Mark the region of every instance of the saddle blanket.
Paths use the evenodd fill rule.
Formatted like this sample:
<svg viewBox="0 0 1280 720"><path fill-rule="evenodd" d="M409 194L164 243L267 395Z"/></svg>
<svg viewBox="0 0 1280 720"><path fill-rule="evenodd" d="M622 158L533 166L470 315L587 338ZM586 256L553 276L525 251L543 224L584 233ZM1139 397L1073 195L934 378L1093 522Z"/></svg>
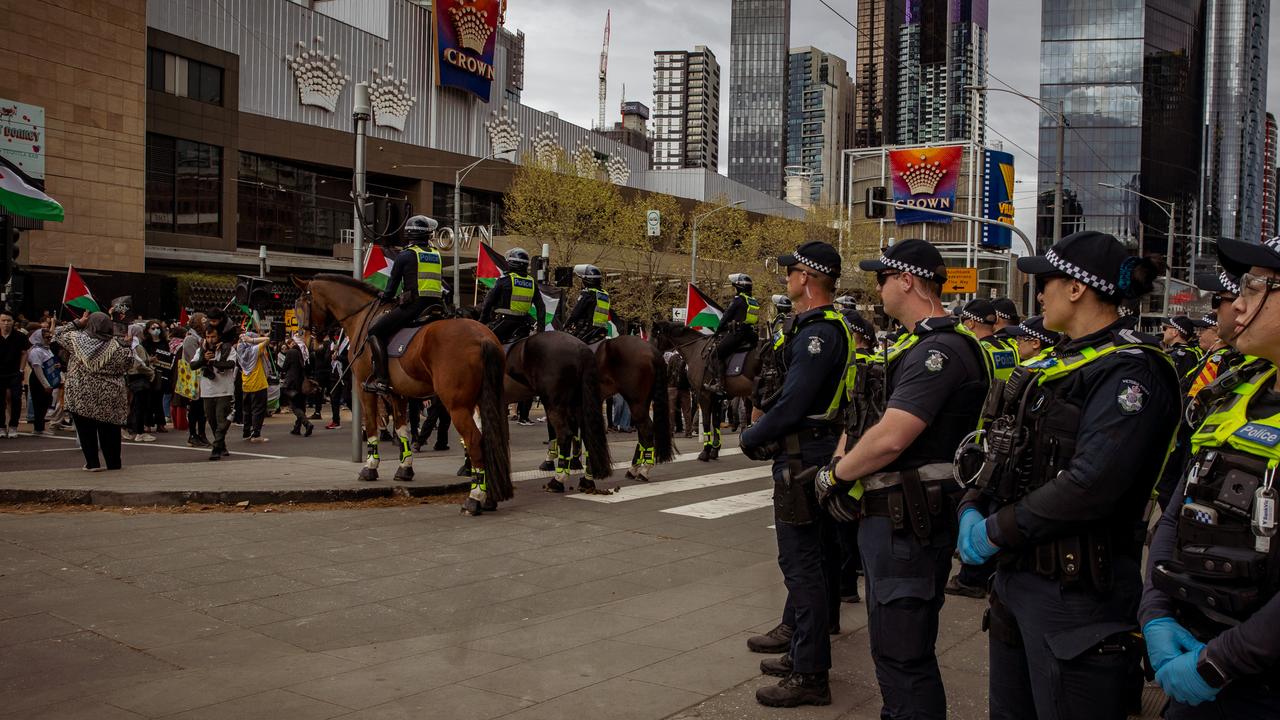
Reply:
<svg viewBox="0 0 1280 720"><path fill-rule="evenodd" d="M725 377L732 377L740 375L743 373L749 351L740 351L735 353L729 358L729 362L726 365Z"/></svg>
<svg viewBox="0 0 1280 720"><path fill-rule="evenodd" d="M401 329L392 337L391 341L386 349L389 358L399 358L403 356L407 348L418 332L422 330L424 326L413 326Z"/></svg>

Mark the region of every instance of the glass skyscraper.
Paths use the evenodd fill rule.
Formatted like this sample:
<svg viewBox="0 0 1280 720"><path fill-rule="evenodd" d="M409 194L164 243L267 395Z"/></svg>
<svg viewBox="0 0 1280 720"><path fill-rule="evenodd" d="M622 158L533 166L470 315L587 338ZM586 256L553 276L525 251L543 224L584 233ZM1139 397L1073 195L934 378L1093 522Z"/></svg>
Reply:
<svg viewBox="0 0 1280 720"><path fill-rule="evenodd" d="M1169 217L1162 207L1127 191L1131 190L1175 205L1175 268L1186 268L1190 222L1198 193L1200 132L1203 65L1201 3L1181 0L1042 0L1041 97L1048 109L1062 108L1068 124L1064 145L1063 235L1085 228L1111 233L1145 254L1165 255ZM1037 219L1037 244L1041 252L1053 241L1054 187L1057 164L1057 120L1053 114L1041 112L1039 136L1039 197Z"/></svg>
<svg viewBox="0 0 1280 720"><path fill-rule="evenodd" d="M988 0L904 0L903 22L898 35L896 128L897 144L913 144L971 140L974 94L965 87L986 85ZM980 123L979 139L983 139L985 123Z"/></svg>
<svg viewBox="0 0 1280 720"><path fill-rule="evenodd" d="M790 12L790 0L732 0L731 13L729 130L728 147L728 178L776 197L781 197L786 156L786 115Z"/></svg>
<svg viewBox="0 0 1280 720"><path fill-rule="evenodd" d="M844 150L852 146L854 94L853 83L848 74L846 60L810 46L790 50L788 88L787 167L802 166L811 171L808 203L836 205L839 195L839 164Z"/></svg>
<svg viewBox="0 0 1280 720"><path fill-rule="evenodd" d="M895 142L898 94L898 37L903 15L903 0L858 0L857 4L856 81L857 98L854 142L856 147L877 147Z"/></svg>

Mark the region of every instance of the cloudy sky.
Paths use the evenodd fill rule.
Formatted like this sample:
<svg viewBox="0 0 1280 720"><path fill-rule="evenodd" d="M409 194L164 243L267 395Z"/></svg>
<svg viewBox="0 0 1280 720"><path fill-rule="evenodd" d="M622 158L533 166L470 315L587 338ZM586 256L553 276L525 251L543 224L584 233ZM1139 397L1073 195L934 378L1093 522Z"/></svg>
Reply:
<svg viewBox="0 0 1280 720"><path fill-rule="evenodd" d="M597 118L597 73L606 9L612 9L607 115L609 124L620 119L618 108L625 83L626 99L643 101L652 108L652 52L659 49L690 49L699 43L712 48L722 66L721 172L727 161L727 144L730 0L635 0L614 4L597 0L512 0L508 5L507 27L524 31L527 36L524 102L538 109L553 110L574 123L590 128ZM990 86L1001 87L1001 82L1031 96L1038 94L1040 3L1033 0L990 0ZM991 93L988 140L1003 141L1005 150L1014 153L1019 183L1015 198L1020 228L1032 229L1036 186L1037 110L1030 103L1006 94ZM845 58L852 68L858 33L818 0L792 0L791 47L810 45ZM1275 111L1280 100L1280 70L1269 73L1268 109ZM850 21L856 20L856 0L826 0ZM1280 46L1280 12L1271 16L1271 55L1275 57Z"/></svg>

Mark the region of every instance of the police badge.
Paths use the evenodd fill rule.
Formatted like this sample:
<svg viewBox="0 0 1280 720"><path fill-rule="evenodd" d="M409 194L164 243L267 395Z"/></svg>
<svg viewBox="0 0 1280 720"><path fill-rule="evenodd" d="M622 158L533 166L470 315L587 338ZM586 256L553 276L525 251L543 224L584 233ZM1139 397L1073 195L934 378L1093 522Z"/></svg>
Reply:
<svg viewBox="0 0 1280 720"><path fill-rule="evenodd" d="M1123 414L1131 415L1139 412L1144 408L1146 397L1146 391L1138 381L1124 378L1117 400Z"/></svg>
<svg viewBox="0 0 1280 720"><path fill-rule="evenodd" d="M812 355L820 354L822 350L822 338L816 335L811 337L806 350Z"/></svg>
<svg viewBox="0 0 1280 720"><path fill-rule="evenodd" d="M942 370L945 364L947 357L945 354L937 350L931 350L924 363L926 369L931 372L938 372Z"/></svg>

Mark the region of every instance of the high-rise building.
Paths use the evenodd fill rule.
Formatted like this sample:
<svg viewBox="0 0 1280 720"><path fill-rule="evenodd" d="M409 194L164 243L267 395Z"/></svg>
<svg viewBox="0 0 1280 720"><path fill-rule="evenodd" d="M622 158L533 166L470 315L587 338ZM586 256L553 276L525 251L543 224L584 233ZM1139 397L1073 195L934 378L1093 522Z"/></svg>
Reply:
<svg viewBox="0 0 1280 720"><path fill-rule="evenodd" d="M1204 183L1201 200L1203 217L1199 235L1212 238L1256 239L1261 236L1263 178L1270 168L1264 161L1266 134L1265 102L1268 49L1269 0L1206 0L1204 27L1205 50L1204 125L1202 168Z"/></svg>
<svg viewBox="0 0 1280 720"><path fill-rule="evenodd" d="M898 34L903 21L903 0L859 0L857 6L856 65L855 81L857 94L854 147L876 147L896 141L896 127L898 92Z"/></svg>
<svg viewBox="0 0 1280 720"><path fill-rule="evenodd" d="M833 205L838 201L840 159L844 150L852 146L854 91L852 81L848 74L846 61L839 57L811 47L790 49L789 60L787 123L787 168L804 167L811 173L807 204Z"/></svg>
<svg viewBox="0 0 1280 720"><path fill-rule="evenodd" d="M1265 241L1277 235L1276 215L1277 209L1277 190L1275 182L1275 175L1277 144L1277 124L1276 117L1269 111L1266 115L1266 125L1263 170L1261 229L1260 240Z"/></svg>
<svg viewBox="0 0 1280 720"><path fill-rule="evenodd" d="M720 69L714 54L709 48L699 45L692 51L656 51L654 55L654 142L653 169L704 168L717 171L719 154L719 103Z"/></svg>
<svg viewBox="0 0 1280 720"><path fill-rule="evenodd" d="M903 21L898 33L896 138L899 144L929 143L971 139L974 110L974 93L966 88L986 84L988 0L905 0ZM985 122L979 122L979 140L983 139ZM984 104L979 103L979 113L983 113Z"/></svg>
<svg viewBox="0 0 1280 720"><path fill-rule="evenodd" d="M732 0L730 48L729 150L728 173L729 178L776 197L781 197L786 156L786 111L790 13L790 0Z"/></svg>
<svg viewBox="0 0 1280 720"><path fill-rule="evenodd" d="M1063 109L1069 128L1064 135L1064 186L1063 235L1084 228L1113 234L1144 255L1166 255L1170 202L1174 216L1174 274L1186 279L1195 198L1198 194L1200 126L1203 70L1202 16L1199 4L1175 0L1122 0L1101 6L1094 0L1042 0L1041 84L1039 94L1047 108ZM1037 245L1042 252L1053 240L1054 182L1058 159L1056 118L1049 112L1040 113L1039 182L1041 189L1037 215Z"/></svg>

